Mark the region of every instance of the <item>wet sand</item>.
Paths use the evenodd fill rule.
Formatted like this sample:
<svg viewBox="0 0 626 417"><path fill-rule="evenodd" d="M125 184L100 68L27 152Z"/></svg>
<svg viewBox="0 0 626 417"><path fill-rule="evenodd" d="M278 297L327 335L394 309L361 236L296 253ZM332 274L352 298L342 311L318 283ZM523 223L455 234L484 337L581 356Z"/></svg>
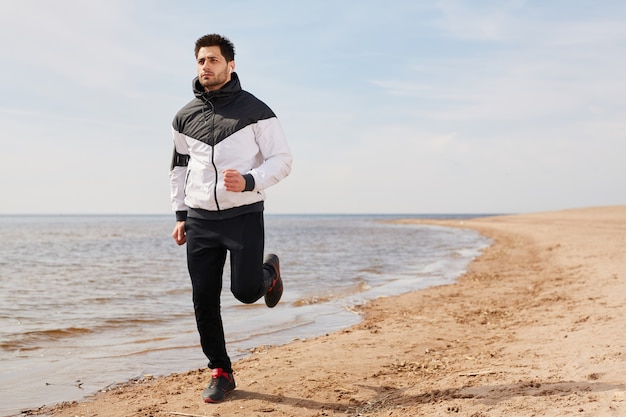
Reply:
<svg viewBox="0 0 626 417"><path fill-rule="evenodd" d="M347 330L278 347L259 347L248 357L235 363L235 375L238 387L223 404L202 404L200 396L211 375L204 369L158 378L147 378L111 388L86 401L30 411L24 415L123 417L127 416L397 416L626 416L626 205L490 218L467 221L422 222L476 229L495 241L457 282L395 297L382 298L362 306L363 322Z"/></svg>

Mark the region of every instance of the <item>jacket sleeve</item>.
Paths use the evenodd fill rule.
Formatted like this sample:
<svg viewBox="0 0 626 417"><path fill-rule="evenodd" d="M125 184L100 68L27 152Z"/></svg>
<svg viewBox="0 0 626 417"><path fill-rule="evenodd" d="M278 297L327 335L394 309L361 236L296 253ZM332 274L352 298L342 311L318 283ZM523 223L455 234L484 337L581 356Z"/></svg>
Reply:
<svg viewBox="0 0 626 417"><path fill-rule="evenodd" d="M293 158L280 122L275 116L271 118L260 120L254 125L255 138L264 160L262 164L248 173L254 177L255 190L263 190L277 183L289 175L291 171Z"/></svg>
<svg viewBox="0 0 626 417"><path fill-rule="evenodd" d="M176 214L176 220L186 220L187 208L184 202L185 194L185 184L189 159L189 151L187 143L183 135L173 128L174 147L169 176L170 176L170 185L172 209Z"/></svg>

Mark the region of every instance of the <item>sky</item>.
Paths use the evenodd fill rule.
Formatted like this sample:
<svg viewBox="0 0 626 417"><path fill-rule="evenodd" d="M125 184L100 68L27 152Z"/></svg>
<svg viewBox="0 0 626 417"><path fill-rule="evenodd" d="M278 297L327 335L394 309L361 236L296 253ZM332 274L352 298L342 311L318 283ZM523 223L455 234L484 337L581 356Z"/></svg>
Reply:
<svg viewBox="0 0 626 417"><path fill-rule="evenodd" d="M222 33L236 45L236 70L245 88L269 105L280 118L295 158L291 176L267 191L266 213L526 213L626 203L626 1L539 0L441 0L332 1L298 2L283 0L176 1L162 0L1 0L0 23L0 214L170 214L169 173L172 148L171 123L176 112L192 98L191 84L196 72L193 49L196 39L208 33Z"/></svg>

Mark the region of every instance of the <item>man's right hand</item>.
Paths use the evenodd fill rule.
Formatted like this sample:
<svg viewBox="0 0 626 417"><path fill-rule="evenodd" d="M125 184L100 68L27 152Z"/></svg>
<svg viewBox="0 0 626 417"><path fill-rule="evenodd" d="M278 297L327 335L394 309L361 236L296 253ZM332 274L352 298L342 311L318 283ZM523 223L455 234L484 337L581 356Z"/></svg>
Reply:
<svg viewBox="0 0 626 417"><path fill-rule="evenodd" d="M185 221L177 221L174 229L172 233L172 236L175 241L178 245L182 245L186 243L185 225Z"/></svg>

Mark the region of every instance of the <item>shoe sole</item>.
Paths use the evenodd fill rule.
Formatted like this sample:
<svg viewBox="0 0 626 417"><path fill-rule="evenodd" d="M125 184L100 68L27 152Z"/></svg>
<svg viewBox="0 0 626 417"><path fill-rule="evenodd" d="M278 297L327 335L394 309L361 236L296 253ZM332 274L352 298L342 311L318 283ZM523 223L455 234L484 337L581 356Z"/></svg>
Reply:
<svg viewBox="0 0 626 417"><path fill-rule="evenodd" d="M273 285L272 290L266 293L264 299L267 307L272 308L276 306L280 300L282 296L283 290L283 283L282 278L280 272L280 262L277 256L276 257L277 261L275 271L277 275L276 281Z"/></svg>
<svg viewBox="0 0 626 417"><path fill-rule="evenodd" d="M215 400L208 397L203 397L203 401L206 403L219 403L225 401L226 397L230 394L235 390L235 388L231 388L233 389L224 392L224 397L221 399Z"/></svg>
<svg viewBox="0 0 626 417"><path fill-rule="evenodd" d="M265 295L265 302L268 308L272 308L276 306L280 300L282 296L283 290L283 284L282 279L283 278L279 277L274 285L273 289Z"/></svg>

